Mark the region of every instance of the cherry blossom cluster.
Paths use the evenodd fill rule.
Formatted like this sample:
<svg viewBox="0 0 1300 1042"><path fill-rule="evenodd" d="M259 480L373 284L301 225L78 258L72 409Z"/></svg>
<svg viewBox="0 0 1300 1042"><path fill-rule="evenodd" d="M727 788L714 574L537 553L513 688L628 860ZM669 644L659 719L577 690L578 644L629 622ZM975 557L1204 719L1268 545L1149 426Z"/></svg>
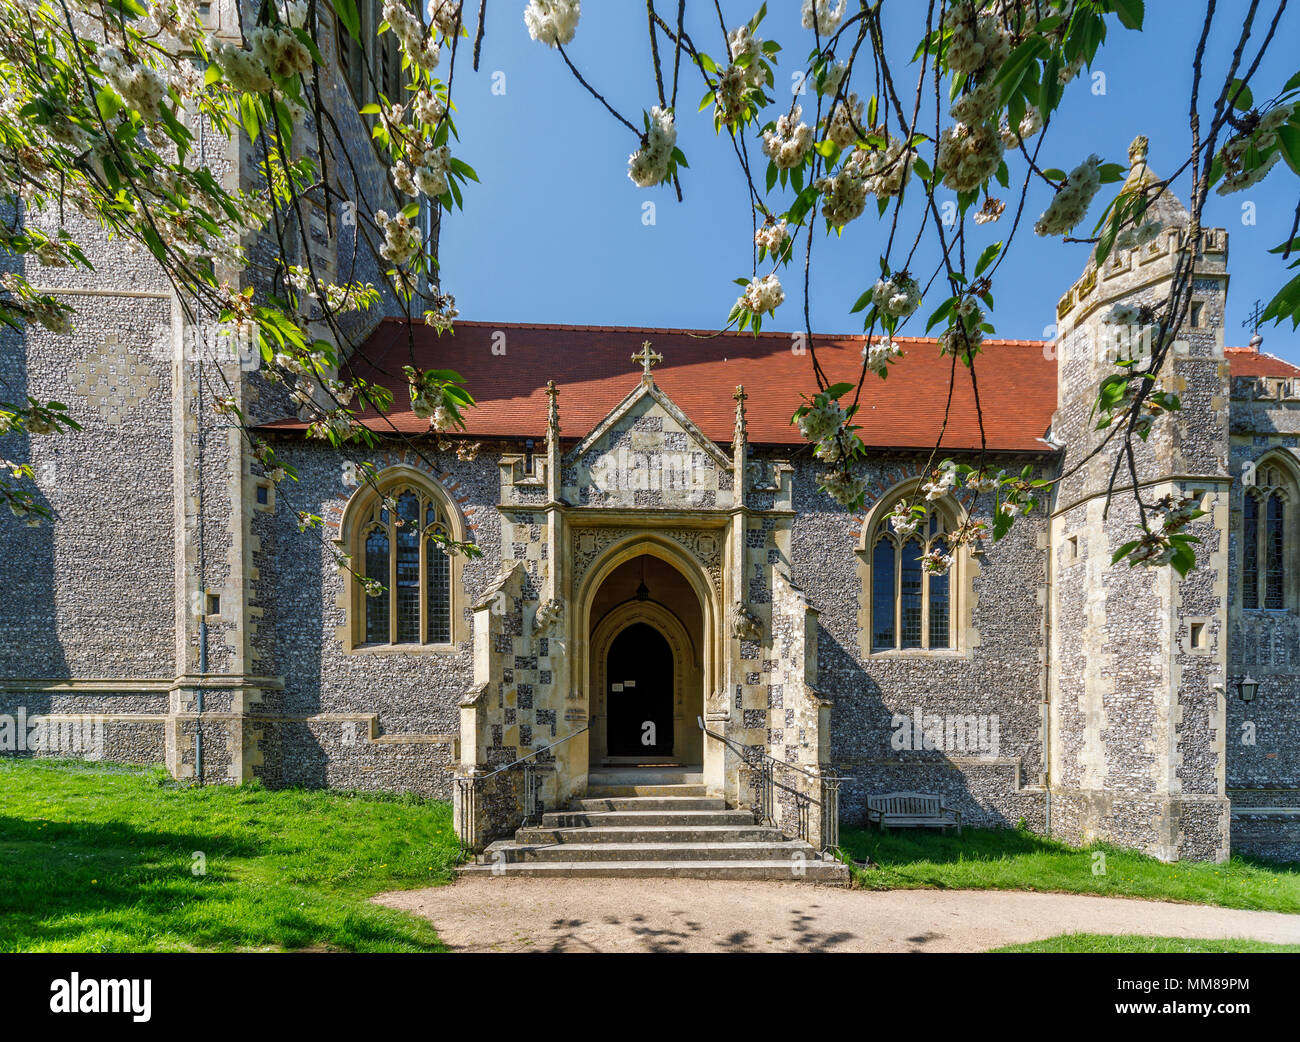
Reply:
<svg viewBox="0 0 1300 1042"><path fill-rule="evenodd" d="M1102 159L1094 154L1070 172L1065 183L1057 192L1035 225L1035 233L1041 236L1068 234L1084 217L1101 184L1100 164Z"/></svg>
<svg viewBox="0 0 1300 1042"><path fill-rule="evenodd" d="M652 187L663 182L667 178L677 139L677 131L672 110L654 106L649 113L648 126L643 138L642 147L628 157L628 176L638 187Z"/></svg>
<svg viewBox="0 0 1300 1042"><path fill-rule="evenodd" d="M950 493L957 483L958 475L955 462L946 459L932 474L931 479L921 486L926 500L931 502L942 498Z"/></svg>
<svg viewBox="0 0 1300 1042"><path fill-rule="evenodd" d="M797 105L791 112L781 115L775 122L773 129L764 132L763 151L778 169L790 169L801 164L814 143L814 136L810 127L801 121L802 109Z"/></svg>
<svg viewBox="0 0 1300 1042"><path fill-rule="evenodd" d="M105 75L115 91L128 107L139 112L146 121L152 123L157 122L161 116L161 104L167 92L166 83L157 71L137 59L128 59L115 47L108 46L100 49L98 58Z"/></svg>
<svg viewBox="0 0 1300 1042"><path fill-rule="evenodd" d="M888 337L877 340L874 340L863 348L862 356L866 362L867 367L883 378L887 375L888 366L903 355L903 350Z"/></svg>
<svg viewBox="0 0 1300 1042"><path fill-rule="evenodd" d="M858 149L852 159L861 169L866 189L882 200L894 197L901 192L911 173L917 153L898 138L891 138L884 149Z"/></svg>
<svg viewBox="0 0 1300 1042"><path fill-rule="evenodd" d="M1001 65L1010 55L1013 41L1011 35L1003 26L999 18L991 12L978 12L974 3L968 1L954 8L952 16L953 30L946 52L946 58L949 68L960 75L978 75Z"/></svg>
<svg viewBox="0 0 1300 1042"><path fill-rule="evenodd" d="M421 236L419 230L411 225L408 217L402 211L390 217L383 209L375 212L375 221L380 230L384 233L385 241L379 252L384 259L399 267L408 263L421 246Z"/></svg>
<svg viewBox="0 0 1300 1042"><path fill-rule="evenodd" d="M760 278L755 278L750 281L744 293L737 301L737 306L755 314L772 313L784 300L784 291L777 274L774 272Z"/></svg>
<svg viewBox="0 0 1300 1042"><path fill-rule="evenodd" d="M998 128L989 122L971 124L958 122L946 128L941 134L937 159L943 174L943 183L955 191L964 192L975 190L994 174L1002 161L1004 147Z"/></svg>
<svg viewBox="0 0 1300 1042"><path fill-rule="evenodd" d="M553 47L570 43L574 37L580 16L580 0L530 0L523 14L531 38Z"/></svg>
<svg viewBox="0 0 1300 1042"><path fill-rule="evenodd" d="M1217 189L1217 194L1228 194L1246 189L1260 182L1280 159L1282 150L1267 152L1277 144L1277 132L1300 107L1292 103L1284 103L1275 106L1259 117L1255 126L1232 137L1223 146L1220 155L1224 170L1224 177ZM1246 164L1247 154L1253 149L1258 153L1268 153L1252 165Z"/></svg>
<svg viewBox="0 0 1300 1042"><path fill-rule="evenodd" d="M859 502L866 491L867 481L865 475L852 473L843 468L834 471L819 473L818 480L823 490L836 502L843 506L852 506Z"/></svg>
<svg viewBox="0 0 1300 1042"><path fill-rule="evenodd" d="M954 309L954 319L939 336L938 343L941 354L965 357L980 350L983 343L984 333L981 327L985 320L984 312L978 306L973 298L965 297L958 302Z"/></svg>
<svg viewBox="0 0 1300 1042"><path fill-rule="evenodd" d="M445 144L435 147L425 147L420 150L413 169L405 160L398 160L390 170L395 187L407 196L415 197L421 194L436 199L448 191L448 172L451 160L449 147Z"/></svg>
<svg viewBox="0 0 1300 1042"><path fill-rule="evenodd" d="M442 37L450 37L456 32L461 20L462 4L461 0L429 0L426 8L429 22L438 32Z"/></svg>
<svg viewBox="0 0 1300 1042"><path fill-rule="evenodd" d="M801 15L803 29L815 29L820 36L830 36L837 30L846 12L847 0L839 0L833 4L833 0L803 0Z"/></svg>
<svg viewBox="0 0 1300 1042"><path fill-rule="evenodd" d="M827 136L839 149L846 149L855 144L861 126L864 104L855 93L851 92L846 99L837 103L832 114L827 120Z"/></svg>
<svg viewBox="0 0 1300 1042"><path fill-rule="evenodd" d="M1016 149L1022 142L1034 137L1042 128L1042 120L1041 113L1037 106L1030 106L1026 109L1025 113L1014 130L1004 123L1000 132L1005 148L1010 149Z"/></svg>
<svg viewBox="0 0 1300 1042"><path fill-rule="evenodd" d="M760 247L760 253L764 251L774 257L780 254L790 235L787 221L783 219L778 222L769 217L767 221L759 227L755 235L755 244Z"/></svg>
<svg viewBox="0 0 1300 1042"><path fill-rule="evenodd" d="M920 286L907 271L899 271L877 281L872 292L873 303L883 312L894 317L905 318L914 313L920 305L922 298Z"/></svg>
<svg viewBox="0 0 1300 1042"><path fill-rule="evenodd" d="M731 63L728 70L736 69L742 82L746 88L761 88L766 80L766 70L762 62L763 54L763 40L752 33L748 25L742 25L728 34L728 48L731 58Z"/></svg>
<svg viewBox="0 0 1300 1042"><path fill-rule="evenodd" d="M833 226L841 227L860 216L864 212L868 193L865 182L857 165L847 161L839 171L829 177L819 178L814 185L823 195L822 213Z"/></svg>
<svg viewBox="0 0 1300 1042"><path fill-rule="evenodd" d="M836 436L847 421L847 415L836 398L823 391L818 393L797 420L802 435L807 441L816 443Z"/></svg>
<svg viewBox="0 0 1300 1042"><path fill-rule="evenodd" d="M429 32L421 18L409 8L405 0L385 0L382 11L384 20L388 23L400 42L403 52L412 64L426 72L431 72L437 67L440 56L440 44L435 33Z"/></svg>

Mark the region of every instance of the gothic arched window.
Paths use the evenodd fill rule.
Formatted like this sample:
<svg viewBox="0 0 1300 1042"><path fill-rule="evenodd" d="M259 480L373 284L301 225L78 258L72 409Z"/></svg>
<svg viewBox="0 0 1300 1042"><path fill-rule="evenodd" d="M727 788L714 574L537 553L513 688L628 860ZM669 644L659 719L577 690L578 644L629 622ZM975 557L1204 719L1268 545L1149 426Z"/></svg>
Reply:
<svg viewBox="0 0 1300 1042"><path fill-rule="evenodd" d="M945 650L955 647L952 572L935 572L925 568L924 557L932 552L949 555L947 534L951 529L950 519L941 507L927 502L925 517L912 533L899 533L889 524L889 514L883 510L871 533L868 545L870 568L870 648L872 652L899 650Z"/></svg>
<svg viewBox="0 0 1300 1042"><path fill-rule="evenodd" d="M405 647L450 645L454 643L455 557L445 549L445 541L458 539L443 496L413 480L385 484L380 474L381 495L368 491L351 518L353 568L358 577L376 580L373 584L355 581L353 639L361 645Z"/></svg>
<svg viewBox="0 0 1300 1042"><path fill-rule="evenodd" d="M1295 589L1300 577L1295 574L1296 537L1294 533L1296 504L1295 482L1282 466L1262 462L1253 472L1253 482L1247 485L1244 491L1242 537L1242 604L1245 609L1283 610L1295 606Z"/></svg>

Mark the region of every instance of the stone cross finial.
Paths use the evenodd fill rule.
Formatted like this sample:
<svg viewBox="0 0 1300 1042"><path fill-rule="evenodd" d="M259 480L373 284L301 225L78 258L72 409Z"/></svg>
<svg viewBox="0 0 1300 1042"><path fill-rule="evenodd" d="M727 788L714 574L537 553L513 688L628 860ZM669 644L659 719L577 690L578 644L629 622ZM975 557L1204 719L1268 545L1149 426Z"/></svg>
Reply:
<svg viewBox="0 0 1300 1042"><path fill-rule="evenodd" d="M547 382L546 392L548 396L548 433L558 435L560 429L558 407L558 391L554 379Z"/></svg>
<svg viewBox="0 0 1300 1042"><path fill-rule="evenodd" d="M1145 135L1138 135L1129 146L1128 153L1130 161L1130 170L1127 178L1127 182L1141 182L1148 174L1147 160L1149 141Z"/></svg>
<svg viewBox="0 0 1300 1042"><path fill-rule="evenodd" d="M647 340L643 342L641 352L632 355L631 359L643 365L643 378L651 378L651 370L653 366L663 361L663 356L652 349L651 342Z"/></svg>

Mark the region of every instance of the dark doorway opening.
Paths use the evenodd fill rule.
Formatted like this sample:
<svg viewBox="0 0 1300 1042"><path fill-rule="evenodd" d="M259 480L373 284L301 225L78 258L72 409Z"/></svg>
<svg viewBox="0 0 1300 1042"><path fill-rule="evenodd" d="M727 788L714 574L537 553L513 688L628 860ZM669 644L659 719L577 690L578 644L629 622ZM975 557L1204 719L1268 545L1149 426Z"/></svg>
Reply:
<svg viewBox="0 0 1300 1042"><path fill-rule="evenodd" d="M654 756L672 756L674 741L673 653L666 639L653 627L644 623L635 623L621 632L611 644L607 659L607 747L609 755L621 757Z"/></svg>

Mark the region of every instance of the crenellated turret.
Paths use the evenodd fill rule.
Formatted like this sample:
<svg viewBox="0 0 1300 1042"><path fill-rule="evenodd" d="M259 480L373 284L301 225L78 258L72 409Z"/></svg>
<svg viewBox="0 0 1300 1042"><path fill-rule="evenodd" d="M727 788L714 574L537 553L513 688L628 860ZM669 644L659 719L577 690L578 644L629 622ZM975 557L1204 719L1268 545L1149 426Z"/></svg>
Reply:
<svg viewBox="0 0 1300 1042"><path fill-rule="evenodd" d="M1227 646L1228 392L1223 343L1227 240L1224 229L1200 230L1147 164L1147 140L1139 136L1129 149L1131 167L1123 191L1147 193L1150 201L1136 228L1122 234L1101 264L1094 257L1058 305L1058 406L1051 430L1065 450L1051 526L1050 766L1052 832L1072 841L1107 840L1144 849L1164 859L1227 857L1228 807L1224 794L1223 694ZM1158 389L1178 395L1183 409L1154 416L1147 440L1134 439L1134 469L1144 505L1170 497L1195 500L1208 513L1187 529L1199 538L1196 567L1184 580L1170 566L1111 564L1115 550L1141 532L1129 464L1115 465L1123 435L1108 427L1098 430L1097 391L1105 377L1124 371L1117 363L1132 359L1140 370L1151 352L1161 310L1179 279L1190 279L1190 304L1158 376ZM1178 261L1193 240L1198 251L1193 271L1181 275ZM1147 509L1148 520L1159 529L1161 514ZM1123 410L1114 423L1122 432Z"/></svg>

